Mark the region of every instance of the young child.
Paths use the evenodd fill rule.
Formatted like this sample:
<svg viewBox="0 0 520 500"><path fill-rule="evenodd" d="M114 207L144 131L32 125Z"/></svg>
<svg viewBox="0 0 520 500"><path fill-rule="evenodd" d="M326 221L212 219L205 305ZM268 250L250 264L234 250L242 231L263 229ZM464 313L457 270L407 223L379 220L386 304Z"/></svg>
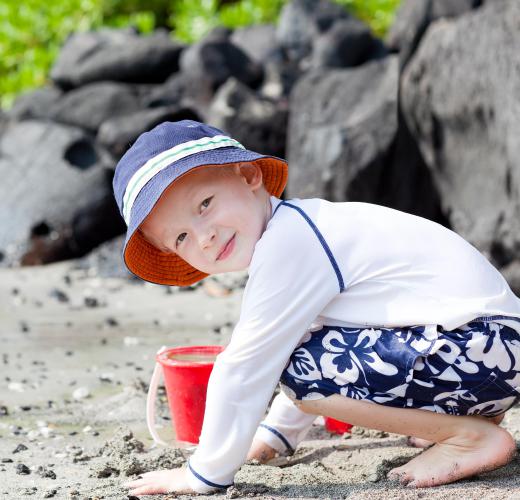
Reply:
<svg viewBox="0 0 520 500"><path fill-rule="evenodd" d="M292 451L303 437L317 415L326 415L356 425L413 436L430 447L404 465L388 473L408 486L424 487L447 483L507 464L516 450L512 436L498 425L504 414L520 397L520 303L498 271L472 246L455 233L431 221L377 205L357 202L333 203L319 199L279 200L287 179L288 164L280 159L251 152L218 129L190 120L162 124L140 136L117 165L114 181L115 197L128 228L124 249L124 262L133 273L150 282L172 285L189 285L211 274L248 269L249 277L244 293L240 319L224 352L217 357L208 388L204 423L199 446L184 469L150 472L127 484L133 495L173 492L203 493L230 486L236 472L248 457L265 461L277 452ZM275 399L266 420L260 423L279 380L283 391Z"/></svg>

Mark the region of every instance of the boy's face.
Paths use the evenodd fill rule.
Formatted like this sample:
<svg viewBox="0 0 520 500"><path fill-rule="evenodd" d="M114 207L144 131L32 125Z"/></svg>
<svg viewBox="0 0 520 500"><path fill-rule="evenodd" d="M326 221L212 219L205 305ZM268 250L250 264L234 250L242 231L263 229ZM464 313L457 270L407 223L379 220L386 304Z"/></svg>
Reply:
<svg viewBox="0 0 520 500"><path fill-rule="evenodd" d="M237 165L230 166L226 173L216 172L217 167L205 167L197 168L181 177L165 191L150 213L139 227L145 238L162 251L173 252L177 254L195 268L207 274L215 274L246 269L250 263L256 243L260 238L271 216L271 208L269 196L262 183L262 173L259 165L249 164L242 168Z"/></svg>

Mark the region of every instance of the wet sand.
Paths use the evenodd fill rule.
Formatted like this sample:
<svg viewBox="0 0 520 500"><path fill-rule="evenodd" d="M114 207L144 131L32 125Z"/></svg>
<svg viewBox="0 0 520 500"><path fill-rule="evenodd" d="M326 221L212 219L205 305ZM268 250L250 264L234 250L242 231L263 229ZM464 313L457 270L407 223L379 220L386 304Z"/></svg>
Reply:
<svg viewBox="0 0 520 500"><path fill-rule="evenodd" d="M190 449L153 448L145 423L145 403L147 386L153 369L155 352L163 345L226 344L238 316L245 274L219 280L211 279L191 290L172 289L118 276L101 276L92 269L80 269L72 262L40 267L0 270L0 348L2 372L0 399L0 498L126 499L128 491L120 486L127 479L148 470L181 466ZM357 428L344 436L329 435L318 422L292 458L276 458L270 465L245 464L240 470L234 486L211 498L241 498L284 499L296 498L365 499L520 499L520 459L516 458L504 468L446 486L424 489L408 489L386 479L388 471L421 451L407 446L405 437ZM159 391L157 423L160 434L167 440L173 437L164 391ZM502 424L520 441L520 406L510 411Z"/></svg>

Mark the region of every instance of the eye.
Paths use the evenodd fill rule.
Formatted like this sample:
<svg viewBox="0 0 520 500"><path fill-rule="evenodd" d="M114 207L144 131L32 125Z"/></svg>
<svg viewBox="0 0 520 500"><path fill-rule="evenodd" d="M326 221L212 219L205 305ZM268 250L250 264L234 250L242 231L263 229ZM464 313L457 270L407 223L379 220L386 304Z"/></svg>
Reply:
<svg viewBox="0 0 520 500"><path fill-rule="evenodd" d="M211 199L213 198L211 197L204 199L202 203L200 204L206 208L209 204Z"/></svg>
<svg viewBox="0 0 520 500"><path fill-rule="evenodd" d="M179 243L183 241L186 235L186 233L181 233L178 237L176 241L176 245L177 247Z"/></svg>

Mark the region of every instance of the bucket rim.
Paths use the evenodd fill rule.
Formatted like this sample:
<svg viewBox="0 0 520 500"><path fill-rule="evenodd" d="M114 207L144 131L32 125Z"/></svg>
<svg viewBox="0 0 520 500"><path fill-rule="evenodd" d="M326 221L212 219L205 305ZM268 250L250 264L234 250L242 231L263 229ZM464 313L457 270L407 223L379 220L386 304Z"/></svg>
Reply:
<svg viewBox="0 0 520 500"><path fill-rule="evenodd" d="M179 360L172 359L169 357L173 354L197 354L218 355L224 350L225 346L215 345L196 345L192 346L179 346L165 349L156 355L156 361L164 366L181 366L185 367L194 366L198 367L212 365L214 364L214 360L203 362L205 361Z"/></svg>

